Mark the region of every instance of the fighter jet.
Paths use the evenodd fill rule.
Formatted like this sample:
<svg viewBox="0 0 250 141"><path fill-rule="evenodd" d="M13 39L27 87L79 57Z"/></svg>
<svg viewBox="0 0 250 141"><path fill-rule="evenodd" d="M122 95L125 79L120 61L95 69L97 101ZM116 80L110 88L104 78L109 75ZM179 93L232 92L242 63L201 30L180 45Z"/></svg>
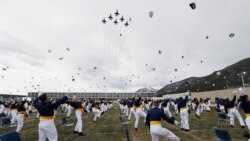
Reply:
<svg viewBox="0 0 250 141"><path fill-rule="evenodd" d="M128 22L128 20L124 25L127 27L129 25Z"/></svg>
<svg viewBox="0 0 250 141"><path fill-rule="evenodd" d="M117 19L114 21L115 26L116 25L118 24Z"/></svg>
<svg viewBox="0 0 250 141"><path fill-rule="evenodd" d="M107 21L106 21L104 17L102 21L104 25Z"/></svg>
<svg viewBox="0 0 250 141"><path fill-rule="evenodd" d="M109 18L108 16L109 20L110 20L114 19L113 18L111 14L110 14Z"/></svg>
<svg viewBox="0 0 250 141"><path fill-rule="evenodd" d="M121 23L122 22L125 20L123 16L120 18Z"/></svg>
<svg viewBox="0 0 250 141"><path fill-rule="evenodd" d="M114 16L119 16L120 15L118 11L118 9L114 14L116 15Z"/></svg>

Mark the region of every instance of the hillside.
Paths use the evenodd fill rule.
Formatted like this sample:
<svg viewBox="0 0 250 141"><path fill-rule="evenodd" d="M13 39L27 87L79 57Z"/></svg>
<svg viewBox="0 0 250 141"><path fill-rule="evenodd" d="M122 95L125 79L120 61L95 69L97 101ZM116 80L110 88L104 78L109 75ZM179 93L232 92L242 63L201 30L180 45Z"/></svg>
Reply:
<svg viewBox="0 0 250 141"><path fill-rule="evenodd" d="M158 91L157 90L157 95L160 96L165 94L169 94L186 92L187 90L194 91L207 91L224 89L237 87L242 86L242 81L240 73L245 72L244 76L244 80L246 87L250 81L250 58L247 58L240 61L221 70L216 71L211 74L207 76L201 77L192 77L173 83L167 85Z"/></svg>

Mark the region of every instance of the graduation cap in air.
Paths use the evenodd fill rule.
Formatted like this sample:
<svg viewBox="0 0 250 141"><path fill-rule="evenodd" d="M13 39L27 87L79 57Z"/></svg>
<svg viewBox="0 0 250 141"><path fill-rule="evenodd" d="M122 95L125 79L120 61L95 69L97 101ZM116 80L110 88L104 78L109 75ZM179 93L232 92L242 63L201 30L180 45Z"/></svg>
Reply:
<svg viewBox="0 0 250 141"><path fill-rule="evenodd" d="M48 53L51 53L53 51L49 50L48 49Z"/></svg>
<svg viewBox="0 0 250 141"><path fill-rule="evenodd" d="M221 72L216 72L217 77L218 76L221 75Z"/></svg>
<svg viewBox="0 0 250 141"><path fill-rule="evenodd" d="M233 38L231 37L234 37L235 34L234 33L230 33L229 36L229 37Z"/></svg>
<svg viewBox="0 0 250 141"><path fill-rule="evenodd" d="M163 52L160 50L157 52L160 54Z"/></svg>
<svg viewBox="0 0 250 141"><path fill-rule="evenodd" d="M129 19L130 23L132 20L132 18L130 16Z"/></svg>
<svg viewBox="0 0 250 141"><path fill-rule="evenodd" d="M4 71L8 70L6 68L2 68L3 72Z"/></svg>
<svg viewBox="0 0 250 141"><path fill-rule="evenodd" d="M184 58L184 56L181 57Z"/></svg>
<svg viewBox="0 0 250 141"><path fill-rule="evenodd" d="M59 60L63 60L63 58L59 58Z"/></svg>
<svg viewBox="0 0 250 141"><path fill-rule="evenodd" d="M66 48L66 51L70 51L70 49L68 48Z"/></svg>
<svg viewBox="0 0 250 141"><path fill-rule="evenodd" d="M206 39L210 38L208 37L210 36L206 36Z"/></svg>
<svg viewBox="0 0 250 141"><path fill-rule="evenodd" d="M153 68L152 70L155 71L157 69Z"/></svg>
<svg viewBox="0 0 250 141"><path fill-rule="evenodd" d="M153 16L153 11L150 11L149 13L149 17L152 18Z"/></svg>
<svg viewBox="0 0 250 141"><path fill-rule="evenodd" d="M196 8L196 4L193 2L194 3L190 3L189 6L194 10Z"/></svg>
<svg viewBox="0 0 250 141"><path fill-rule="evenodd" d="M176 72L179 70L176 68L173 70Z"/></svg>

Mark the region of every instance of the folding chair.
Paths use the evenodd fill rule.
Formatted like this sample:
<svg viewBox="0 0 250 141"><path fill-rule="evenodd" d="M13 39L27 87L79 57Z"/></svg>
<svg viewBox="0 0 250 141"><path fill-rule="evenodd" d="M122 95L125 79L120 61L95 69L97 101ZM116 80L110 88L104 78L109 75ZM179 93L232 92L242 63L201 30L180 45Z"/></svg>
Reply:
<svg viewBox="0 0 250 141"><path fill-rule="evenodd" d="M226 114L222 113L218 113L218 126L219 126L220 121L224 121L226 125L227 123L227 118Z"/></svg>
<svg viewBox="0 0 250 141"><path fill-rule="evenodd" d="M1 113L0 116L0 118L6 117L7 116L3 113Z"/></svg>
<svg viewBox="0 0 250 141"><path fill-rule="evenodd" d="M216 128L215 127L215 132L217 139L217 141L232 141L230 136L228 132L227 131Z"/></svg>
<svg viewBox="0 0 250 141"><path fill-rule="evenodd" d="M221 112L221 111L218 107L216 110L217 113Z"/></svg>
<svg viewBox="0 0 250 141"><path fill-rule="evenodd" d="M9 118L2 118L2 126L4 126L5 127L10 125L11 123L11 119Z"/></svg>
<svg viewBox="0 0 250 141"><path fill-rule="evenodd" d="M8 133L4 135L1 135L0 137L0 141L20 141L20 138L18 133L16 132L10 132L12 133Z"/></svg>
<svg viewBox="0 0 250 141"><path fill-rule="evenodd" d="M67 117L63 117L62 120L62 126L69 127L69 126L73 126L75 124L73 123L68 123L67 119L65 118Z"/></svg>

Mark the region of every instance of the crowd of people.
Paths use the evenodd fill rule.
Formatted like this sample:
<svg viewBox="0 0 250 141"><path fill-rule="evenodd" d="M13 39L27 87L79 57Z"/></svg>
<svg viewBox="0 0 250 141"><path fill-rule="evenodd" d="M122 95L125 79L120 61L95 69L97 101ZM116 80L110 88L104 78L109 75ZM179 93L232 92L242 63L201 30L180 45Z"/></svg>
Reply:
<svg viewBox="0 0 250 141"><path fill-rule="evenodd" d="M84 112L94 114L93 120L94 124L102 114L114 106L112 102L101 100L97 101L93 99L79 99L75 96L69 99L68 95L56 100L51 100L46 93L39 93L38 97L34 100L4 101L0 101L0 115L4 115L7 117L11 118L11 124L17 124L16 132L20 134L24 125L24 121L30 117L31 113L37 111L36 117L39 121L38 129L39 133L39 141L45 141L47 137L51 141L58 141L58 136L54 120L56 117L57 111L61 111L62 113L66 113L66 118L71 118L73 111L75 111L75 116L77 120L73 133L81 136L85 135L83 132L82 116ZM160 100L153 100L149 98L134 97L125 99L121 99L118 103L120 109L126 116L129 121L133 115L135 120L134 125L134 130L138 131L140 117L144 117L144 124L149 126L152 139L152 141L158 141L160 135L168 138L172 141L180 141L179 137L169 130L161 126L162 120L164 120L171 124L175 124L176 126L180 126L180 130L186 132L190 132L189 119L190 111L194 110L198 120L201 118L204 111L211 111L211 102L210 98L200 99L190 97L192 93L188 93L183 96L173 99L169 98ZM234 128L234 118L237 118L242 128L247 126L250 131L250 102L248 96L242 93L238 98L235 94L232 99L228 98L221 98L217 97L215 98L216 110L219 113L223 113L229 117L230 121L230 127ZM239 108L243 110L246 116L245 122L239 112ZM179 115L180 117L180 123L174 118Z"/></svg>
<svg viewBox="0 0 250 141"><path fill-rule="evenodd" d="M46 93L39 93L38 97L32 101L25 100L9 101L0 101L0 115L4 115L4 117L11 118L11 125L17 125L16 132L21 135L21 131L24 125L24 121L30 117L31 113L36 110L37 111L36 118L39 119L38 132L39 130L39 141L45 141L47 138L50 141L58 141L58 135L56 127L54 121L56 117L57 111L61 111L62 113L66 113L66 117L69 118L72 116L73 111L75 111L75 115L77 120L73 133L80 136L84 136L82 123L82 117L84 112L89 113L94 113L93 123L95 123L100 116L113 107L113 104L108 101L99 100L101 101L96 101L93 99L78 99L75 95L70 100L68 95L56 100L53 100L48 97Z"/></svg>
<svg viewBox="0 0 250 141"><path fill-rule="evenodd" d="M138 132L138 126L140 117L144 117L144 123L150 126L150 130L152 141L158 141L159 136L164 136L173 141L178 141L181 139L166 128L162 128L161 123L162 120L166 120L169 123L179 125L180 123L180 130L183 130L185 133L190 131L189 121L189 117L191 110L195 111L195 114L198 119L202 118L202 114L204 111L211 112L211 99L207 97L208 98L201 98L199 99L191 97L191 93L188 93L178 98L174 99L169 98L165 99L157 100L153 101L152 99L148 99L139 97L135 97L126 99L119 100L119 107L124 113L130 121L132 115L135 117L134 130ZM224 114L228 116L230 120L230 127L234 128L234 118L237 117L241 126L241 128L245 128L246 125L250 131L250 102L248 96L243 93L237 98L235 94L231 101L228 97L224 98L215 97L216 108L215 108L218 113ZM238 109L243 109L246 116L245 123ZM175 120L175 116L180 115L180 122ZM249 133L246 136L250 138Z"/></svg>

